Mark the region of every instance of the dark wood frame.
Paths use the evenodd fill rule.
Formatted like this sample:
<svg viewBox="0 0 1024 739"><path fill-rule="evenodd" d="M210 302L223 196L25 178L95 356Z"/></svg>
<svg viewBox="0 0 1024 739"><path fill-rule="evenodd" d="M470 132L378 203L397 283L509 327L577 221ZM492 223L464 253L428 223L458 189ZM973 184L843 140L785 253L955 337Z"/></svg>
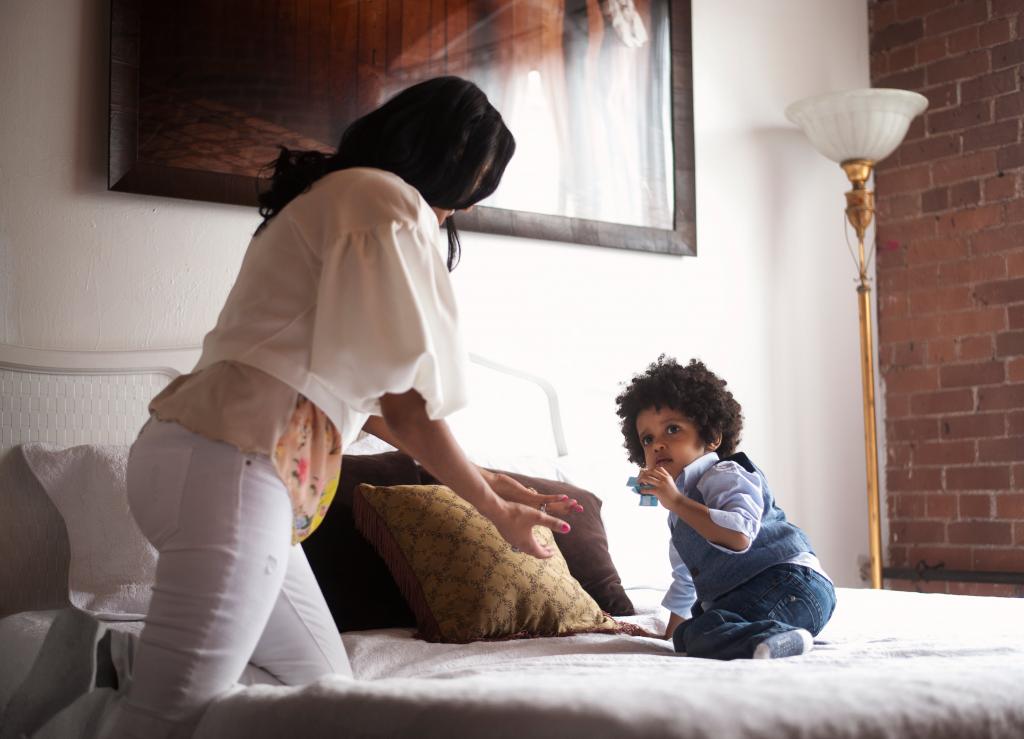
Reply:
<svg viewBox="0 0 1024 739"><path fill-rule="evenodd" d="M485 207L458 215L457 224L464 230L677 255L696 256L695 183L693 116L691 0L670 0L671 15L672 95L675 212L672 230ZM189 170L137 161L140 38L138 0L112 0L111 17L109 152L108 186L110 190L252 206L256 204L256 179L237 175Z"/></svg>

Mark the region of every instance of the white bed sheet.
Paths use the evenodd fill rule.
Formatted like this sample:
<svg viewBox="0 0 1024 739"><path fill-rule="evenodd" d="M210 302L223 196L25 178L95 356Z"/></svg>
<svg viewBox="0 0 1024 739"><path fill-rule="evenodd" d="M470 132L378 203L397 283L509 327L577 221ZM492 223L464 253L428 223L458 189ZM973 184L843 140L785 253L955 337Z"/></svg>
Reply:
<svg viewBox="0 0 1024 739"><path fill-rule="evenodd" d="M239 690L214 704L204 717L197 738L274 737L298 730L304 739L333 736L488 737L734 737L765 739L783 737L955 738L1024 736L1024 600L841 589L836 615L810 654L788 660L719 662L675 656L668 642L645 638L596 635L461 645L436 645L413 640L410 631L397 629L345 634L357 680L326 679L301 689L257 686ZM664 622L664 612L655 606L660 593L631 591L643 613L632 620L651 627Z"/></svg>

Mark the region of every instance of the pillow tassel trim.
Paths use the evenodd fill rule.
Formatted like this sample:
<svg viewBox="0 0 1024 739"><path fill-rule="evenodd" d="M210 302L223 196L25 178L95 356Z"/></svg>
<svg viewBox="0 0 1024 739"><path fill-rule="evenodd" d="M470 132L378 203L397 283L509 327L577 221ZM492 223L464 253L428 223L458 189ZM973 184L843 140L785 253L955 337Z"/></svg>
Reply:
<svg viewBox="0 0 1024 739"><path fill-rule="evenodd" d="M390 532L385 521L357 487L353 494L352 511L357 530L369 541L388 568L396 585L412 611L420 630L415 636L428 641L439 641L440 628L418 581L401 548ZM430 635L422 633L425 627Z"/></svg>

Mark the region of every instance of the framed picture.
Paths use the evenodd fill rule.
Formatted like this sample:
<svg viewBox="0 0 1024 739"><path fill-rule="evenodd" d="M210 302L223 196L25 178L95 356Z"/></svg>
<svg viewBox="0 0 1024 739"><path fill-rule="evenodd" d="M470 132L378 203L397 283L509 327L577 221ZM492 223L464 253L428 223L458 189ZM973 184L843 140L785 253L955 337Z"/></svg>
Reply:
<svg viewBox="0 0 1024 739"><path fill-rule="evenodd" d="M260 172L278 156L279 148L333 150L347 124L405 87L428 78L451 73L476 82L501 112L517 141L517 150L497 192L472 211L455 216L459 227L469 230L680 255L696 255L690 0L180 0L174 3L112 0L109 189L255 206Z"/></svg>

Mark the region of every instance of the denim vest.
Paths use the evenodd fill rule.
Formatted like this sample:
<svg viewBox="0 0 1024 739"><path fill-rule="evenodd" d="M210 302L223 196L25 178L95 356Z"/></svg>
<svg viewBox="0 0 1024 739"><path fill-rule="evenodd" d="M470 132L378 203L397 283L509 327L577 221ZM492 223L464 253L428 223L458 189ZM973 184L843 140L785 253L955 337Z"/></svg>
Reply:
<svg viewBox="0 0 1024 739"><path fill-rule="evenodd" d="M741 452L715 463L734 462L761 479L764 501L760 531L749 549L741 554L731 554L719 550L683 521L678 521L673 528L672 541L680 557L689 570L693 580L699 602L713 601L772 566L783 563L802 552L813 552L809 541L800 529L786 520L785 514L776 504L763 473ZM698 480L693 492L684 494L700 503L705 504Z"/></svg>

